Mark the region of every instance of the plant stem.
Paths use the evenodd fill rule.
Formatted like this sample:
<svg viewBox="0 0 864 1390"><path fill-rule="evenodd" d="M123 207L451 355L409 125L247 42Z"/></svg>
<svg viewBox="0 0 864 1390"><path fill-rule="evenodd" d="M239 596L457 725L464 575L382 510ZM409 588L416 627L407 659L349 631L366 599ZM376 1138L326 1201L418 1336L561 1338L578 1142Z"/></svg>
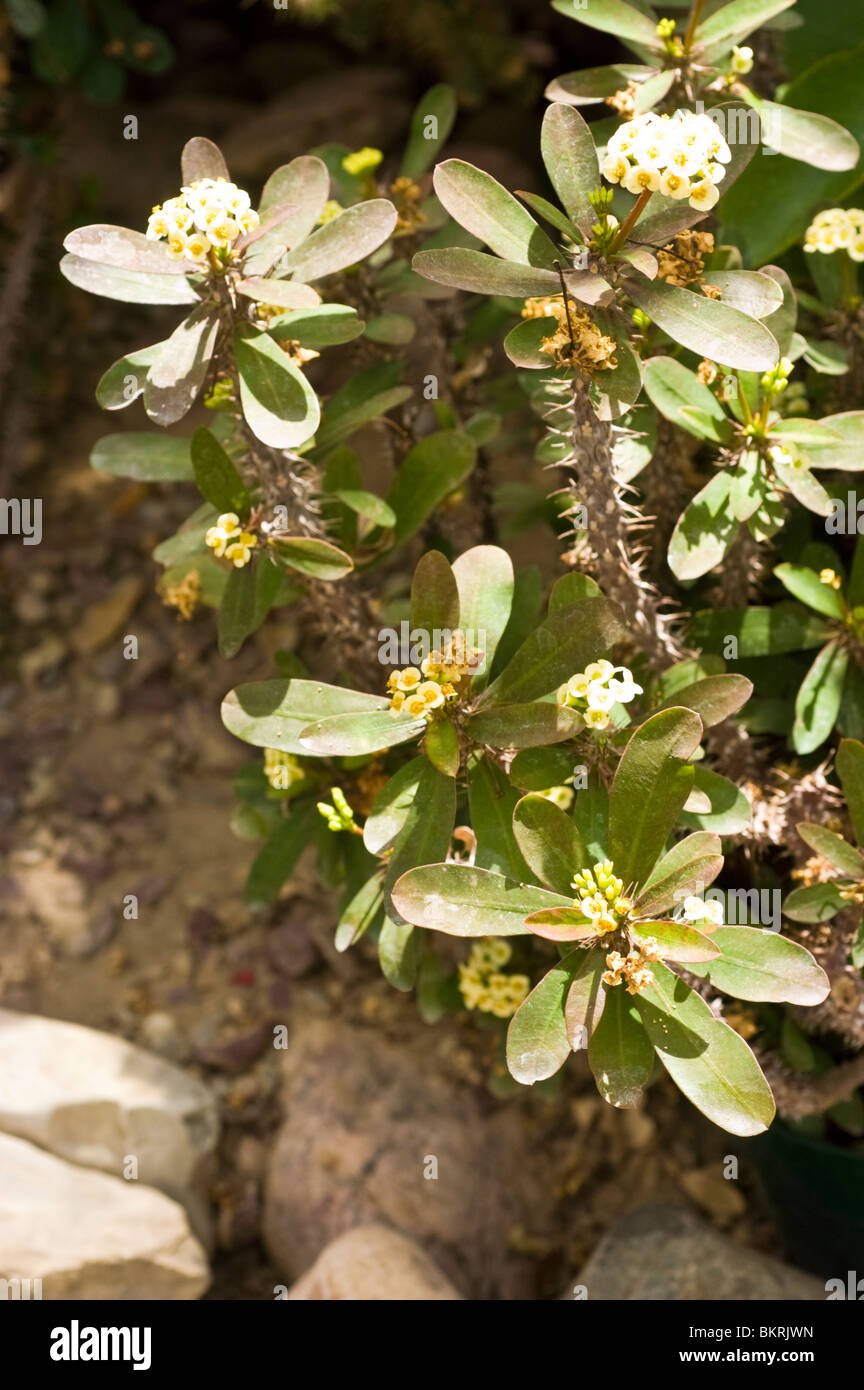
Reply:
<svg viewBox="0 0 864 1390"><path fill-rule="evenodd" d="M703 7L704 0L694 0L691 11L683 44L685 52L689 52L691 48L695 36L695 32L698 25Z"/></svg>
<svg viewBox="0 0 864 1390"><path fill-rule="evenodd" d="M607 255L614 255L620 247L626 243L630 232L638 220L652 195L653 190L645 189L639 196L636 203L628 216L618 230L607 251Z"/></svg>

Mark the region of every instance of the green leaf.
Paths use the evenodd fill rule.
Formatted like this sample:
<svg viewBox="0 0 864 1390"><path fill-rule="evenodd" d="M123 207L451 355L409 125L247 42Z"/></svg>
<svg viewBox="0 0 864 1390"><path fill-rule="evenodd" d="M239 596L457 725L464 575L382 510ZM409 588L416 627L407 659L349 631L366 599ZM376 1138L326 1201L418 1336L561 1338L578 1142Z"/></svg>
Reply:
<svg viewBox="0 0 864 1390"><path fill-rule="evenodd" d="M364 844L370 854L381 856L392 847L405 824L415 799L424 763L423 757L415 757L396 771L388 780L376 798L371 811L365 822L363 834Z"/></svg>
<svg viewBox="0 0 864 1390"><path fill-rule="evenodd" d="M577 790L572 813L574 821L585 844L589 862L599 862L605 858L608 841L609 793L595 770L587 774L587 786Z"/></svg>
<svg viewBox="0 0 864 1390"><path fill-rule="evenodd" d="M420 100L412 115L408 139L400 170L401 176L416 180L429 169L450 135L457 112L457 99L453 88L446 84L439 84L429 89Z"/></svg>
<svg viewBox="0 0 864 1390"><path fill-rule="evenodd" d="M663 281L628 280L628 291L633 302L676 342L714 361L739 370L764 372L776 365L779 354L776 341L764 325L735 309Z"/></svg>
<svg viewBox="0 0 864 1390"><path fill-rule="evenodd" d="M355 309L341 304L320 304L314 307L296 309L269 321L268 332L275 341L297 341L304 347L316 350L345 343L362 335L364 326Z"/></svg>
<svg viewBox="0 0 864 1390"><path fill-rule="evenodd" d="M521 703L537 699L549 693L596 658L604 655L626 634L621 612L617 605L602 597L592 597L553 612L529 635L501 673L480 697L481 705L503 702Z"/></svg>
<svg viewBox="0 0 864 1390"><path fill-rule="evenodd" d="M758 1063L743 1038L712 1014L708 1004L681 980L658 962L651 965L656 982L635 996L635 1005L649 1038L662 1064L688 1099L713 1122L732 1133L746 1136L762 1132L771 1124L775 1113L773 1098Z"/></svg>
<svg viewBox="0 0 864 1390"><path fill-rule="evenodd" d="M634 732L617 767L610 796L609 853L615 872L627 886L644 882L651 873L692 787L694 771L685 764L698 748L702 732L701 720L689 710L672 708L653 715Z"/></svg>
<svg viewBox="0 0 864 1390"><path fill-rule="evenodd" d="M98 471L145 482L180 481L193 481L194 475L188 440L146 432L129 432L105 436L94 445L90 460L93 467Z"/></svg>
<svg viewBox="0 0 864 1390"><path fill-rule="evenodd" d="M822 646L832 635L832 628L821 619L816 619L805 609L796 606L780 604L773 607L752 607L747 609L703 610L696 613L691 625L692 640L697 646L722 650L730 637L735 638L737 657L741 659L777 655Z"/></svg>
<svg viewBox="0 0 864 1390"><path fill-rule="evenodd" d="M846 801L856 838L859 844L864 845L864 744L853 738L844 738L840 742L835 762L837 772Z"/></svg>
<svg viewBox="0 0 864 1390"><path fill-rule="evenodd" d="M846 900L842 897L838 885L832 882L825 882L812 885L795 890L786 897L783 904L783 914L796 922L817 923L828 920L849 905Z"/></svg>
<svg viewBox="0 0 864 1390"><path fill-rule="evenodd" d="M353 562L345 552L330 542L312 536L274 536L273 544L280 561L288 567L323 581L332 581L343 577L353 569Z"/></svg>
<svg viewBox="0 0 864 1390"><path fill-rule="evenodd" d="M823 583L815 571L805 566L785 563L774 567L774 574L794 597L816 611L830 618L841 620L845 617L845 604L839 593L829 585Z"/></svg>
<svg viewBox="0 0 864 1390"><path fill-rule="evenodd" d="M263 220L276 208L292 205L294 210L289 221L280 223L278 241L289 247L296 248L317 226L329 195L329 177L325 163L317 156L303 155L280 167L269 177L264 187L258 213ZM260 240L254 249L256 257L261 245Z"/></svg>
<svg viewBox="0 0 864 1390"><path fill-rule="evenodd" d="M202 495L219 513L232 512L242 516L246 513L250 504L250 496L241 477L229 456L209 430L200 427L191 438L190 453L197 486Z"/></svg>
<svg viewBox="0 0 864 1390"><path fill-rule="evenodd" d="M257 302L279 306L289 311L316 308L320 302L320 296L311 286L295 281L281 281L277 279L257 276L252 276L238 282L236 287L238 293Z"/></svg>
<svg viewBox="0 0 864 1390"><path fill-rule="evenodd" d="M668 562L673 573L681 582L699 578L721 563L737 536L738 524L728 508L732 476L725 470L715 474L690 503L679 518L669 543Z"/></svg>
<svg viewBox="0 0 864 1390"><path fill-rule="evenodd" d="M825 827L808 822L802 822L797 825L798 834L814 851L847 878L858 880L864 878L864 854L841 837Z"/></svg>
<svg viewBox="0 0 864 1390"><path fill-rule="evenodd" d="M752 682L745 677L735 674L722 674L706 677L677 691L657 708L661 710L674 706L687 708L698 714L705 728L712 727L740 710L749 699L753 690Z"/></svg>
<svg viewBox="0 0 864 1390"><path fill-rule="evenodd" d="M799 690L795 705L795 722L793 726L792 739L796 752L803 754L812 752L826 740L834 727L840 707L849 660L849 651L832 641L828 643L816 657Z"/></svg>
<svg viewBox="0 0 864 1390"><path fill-rule="evenodd" d="M741 41L775 15L789 8L796 0L732 0L721 6L697 27L695 37L696 43L703 47L728 40Z"/></svg>
<svg viewBox="0 0 864 1390"><path fill-rule="evenodd" d="M414 573L411 589L410 624L411 630L425 633L434 646L440 646L444 639L442 634L436 642L432 641L434 633L452 632L460 628L460 602L455 576L448 561L441 552L432 550L425 553L419 561Z"/></svg>
<svg viewBox="0 0 864 1390"><path fill-rule="evenodd" d="M590 237L592 226L597 220L588 195L601 184L597 154L589 127L576 110L566 105L552 104L547 109L543 119L541 134L541 154L550 180L566 212L586 237Z"/></svg>
<svg viewBox="0 0 864 1390"><path fill-rule="evenodd" d="M185 415L194 403L204 382L216 343L219 321L210 306L200 305L182 322L161 347L148 371L143 394L145 410L150 419L163 426L174 423Z"/></svg>
<svg viewBox="0 0 864 1390"><path fill-rule="evenodd" d="M364 490L350 489L337 489L334 495L348 508L374 524L386 529L394 527L396 520L395 514L386 502L375 494Z"/></svg>
<svg viewBox="0 0 864 1390"><path fill-rule="evenodd" d="M781 1002L810 1006L823 1002L829 991L829 979L805 948L773 931L743 926L720 926L710 938L723 954L709 963L691 965L691 973L704 977L716 988L737 998L759 1002Z"/></svg>
<svg viewBox="0 0 864 1390"><path fill-rule="evenodd" d="M656 24L642 12L621 0L590 0L590 4L584 5L577 0L552 0L553 8L568 17L576 20L580 23L650 49L659 49L663 46L656 32Z"/></svg>
<svg viewBox="0 0 864 1390"><path fill-rule="evenodd" d="M446 495L459 486L473 468L477 453L476 444L468 434L458 430L443 430L419 440L407 453L398 470L387 496L387 502L397 517L392 539L393 548L400 545L417 531Z"/></svg>
<svg viewBox="0 0 864 1390"><path fill-rule="evenodd" d="M573 754L571 750L559 747L525 749L516 755L510 765L509 774L511 782L516 786L527 791L543 791L549 788L561 785L573 775Z"/></svg>
<svg viewBox="0 0 864 1390"><path fill-rule="evenodd" d="M454 561L452 569L457 585L460 607L460 623L468 638L469 644L483 651L483 658L472 680L472 687L481 687L490 670L499 642L508 622L513 602L514 582L513 564L507 552L498 546L481 545L470 548Z"/></svg>
<svg viewBox="0 0 864 1390"><path fill-rule="evenodd" d="M678 820L681 825L694 827L721 835L737 835L747 830L751 819L751 807L746 794L732 781L710 769L698 764L694 768L694 790L707 797L711 811L694 812L684 811Z"/></svg>
<svg viewBox="0 0 864 1390"><path fill-rule="evenodd" d="M465 722L466 731L476 743L502 749L518 749L548 745L565 741L576 736L582 727L581 718L573 711L555 703L530 702L497 704L468 717Z"/></svg>
<svg viewBox="0 0 864 1390"><path fill-rule="evenodd" d="M632 924L632 933L638 941L654 940L663 958L687 964L698 963L712 960L719 955L719 948L714 944L714 940L688 924L672 920L653 920L647 919Z"/></svg>
<svg viewBox="0 0 864 1390"><path fill-rule="evenodd" d="M380 914L383 902L382 876L377 872L361 887L343 910L335 933L334 944L337 951L342 952L346 950L364 935L374 923Z"/></svg>
<svg viewBox="0 0 864 1390"><path fill-rule="evenodd" d="M273 680L243 684L230 691L223 702L221 712L223 723L230 732L245 742L258 747L268 747L298 755L309 752L299 741L300 733L317 717L356 712L388 712L389 700L385 697L347 690L320 682L293 678L289 680Z"/></svg>
<svg viewBox="0 0 864 1390"><path fill-rule="evenodd" d="M508 784L506 776L485 757L476 755L469 760L467 778L471 826L477 839L475 864L480 868L503 874L520 882L530 879L531 875L519 851L513 832L513 815L519 794Z"/></svg>
<svg viewBox="0 0 864 1390"><path fill-rule="evenodd" d="M238 652L246 638L258 629L269 611L278 592L282 578L281 570L265 555L261 555L254 562L230 571L219 610L218 641L220 654L229 659Z"/></svg>
<svg viewBox="0 0 864 1390"><path fill-rule="evenodd" d="M630 81L640 84L650 77L655 69L643 65L621 63L581 70L559 76L547 86L545 93L548 100L578 106L588 105L605 102L606 98L627 87Z"/></svg>
<svg viewBox="0 0 864 1390"><path fill-rule="evenodd" d="M820 516L826 517L832 513L832 499L825 489L812 474L807 466L797 466L781 457L775 457L772 461L774 471L778 480L804 507ZM806 463L806 459L803 455L801 463Z"/></svg>
<svg viewBox="0 0 864 1390"><path fill-rule="evenodd" d="M776 258L788 248L800 243L816 208L840 205L861 181L861 167L841 173L803 168L798 161L779 154L757 158L732 190L726 193L721 201L722 239L739 246L750 264L759 265ZM860 101L860 73L863 49L860 45L835 52L792 81L783 93L786 106L821 113L845 126L860 141L864 132L864 116ZM786 111L780 114L781 130Z"/></svg>
<svg viewBox="0 0 864 1390"><path fill-rule="evenodd" d="M498 256L525 266L536 266L551 268L560 257L557 249L523 206L499 183L483 171L461 160L451 159L437 165L433 180L435 192L445 208L458 223L485 244Z"/></svg>
<svg viewBox="0 0 864 1390"><path fill-rule="evenodd" d="M824 417L819 423L820 429L830 431L839 438L827 443L809 440L805 444L806 457L812 468L848 471L859 471L864 465L864 411L859 410Z"/></svg>
<svg viewBox="0 0 864 1390"><path fill-rule="evenodd" d="M586 866L588 859L582 838L573 820L557 806L540 795L527 795L519 801L513 814L513 831L522 856L539 881L555 892L573 898L572 881L574 874Z"/></svg>
<svg viewBox="0 0 864 1390"><path fill-rule="evenodd" d="M580 909L571 906L567 908L542 909L528 915L525 920L526 928L534 934L548 940L563 943L581 940L596 939L597 933L596 923L584 915Z"/></svg>
<svg viewBox="0 0 864 1390"><path fill-rule="evenodd" d="M633 1108L638 1104L653 1067L653 1049L635 1009L634 1001L621 986L606 989L603 1012L590 1039L588 1051L588 1060L600 1094L606 1102L617 1108Z"/></svg>
<svg viewBox="0 0 864 1390"><path fill-rule="evenodd" d="M566 1033L573 1051L586 1050L603 1013L606 993L601 977L605 970L605 951L601 948L593 948L583 953L582 960L573 976L565 1002L564 1015Z"/></svg>
<svg viewBox="0 0 864 1390"><path fill-rule="evenodd" d="M173 274L158 275L138 273L106 266L68 253L60 261L59 268L64 277L79 289L105 297L130 303L180 305L196 304L200 299L186 278Z"/></svg>
<svg viewBox="0 0 864 1390"><path fill-rule="evenodd" d="M241 404L244 416L252 431L260 441L276 449L294 449L314 435L319 423L320 414L317 396L301 373L268 334L244 325L235 335L234 348L239 376Z"/></svg>
<svg viewBox="0 0 864 1390"><path fill-rule="evenodd" d="M140 396L144 389L147 372L164 344L158 343L129 354L115 362L101 378L96 388L96 399L102 408L108 410L123 409Z"/></svg>
<svg viewBox="0 0 864 1390"><path fill-rule="evenodd" d="M457 776L460 764L460 750L459 741L455 728L447 718L430 722L428 726L425 742L425 750L427 758L444 775L453 778Z"/></svg>
<svg viewBox="0 0 864 1390"><path fill-rule="evenodd" d="M522 1084L531 1085L556 1073L567 1059L571 1051L564 1020L564 1006L575 969L581 960L582 952L571 952L549 971L530 993L515 1012L508 1027L506 1049L508 1070Z"/></svg>
<svg viewBox="0 0 864 1390"><path fill-rule="evenodd" d="M406 990L413 986L419 962L421 940L412 923L402 916L393 896L394 885L410 869L444 857L449 848L455 815L456 789L452 779L444 775L428 762L424 761L416 794L390 857L384 878L385 920L379 939L379 958L385 978L397 989Z"/></svg>
<svg viewBox="0 0 864 1390"><path fill-rule="evenodd" d="M570 906L570 900L537 887L515 881L499 874L463 864L434 864L412 870L401 878L393 890L393 901L397 909L406 919L418 925L459 937L526 935L525 917L541 908Z"/></svg>
<svg viewBox="0 0 864 1390"><path fill-rule="evenodd" d="M347 208L280 259L280 274L290 272L293 280L307 284L340 271L363 260L386 241L396 227L397 211L387 199L377 198Z"/></svg>
<svg viewBox="0 0 864 1390"><path fill-rule="evenodd" d="M172 260L164 243L155 241L132 229L106 224L93 224L76 229L67 235L63 244L66 251L79 258L118 269L156 275L185 275L184 263Z"/></svg>
<svg viewBox="0 0 864 1390"><path fill-rule="evenodd" d="M690 895L699 893L715 879L723 866L721 843L717 835L712 833L698 832L687 836L671 848L657 863L636 900L635 907L640 916L649 917L667 911Z"/></svg>
<svg viewBox="0 0 864 1390"><path fill-rule="evenodd" d="M853 135L841 125L827 116L762 99L748 91L745 99L758 111L763 123L763 143L780 154L822 170L837 172L854 170L860 155L859 145Z"/></svg>
<svg viewBox="0 0 864 1390"><path fill-rule="evenodd" d="M221 151L217 145L206 137L196 136L185 143L181 156L181 164L182 180L184 184L190 184L204 178L229 180L229 172Z"/></svg>
<svg viewBox="0 0 864 1390"><path fill-rule="evenodd" d="M346 713L333 715L309 723L300 734L301 751L322 756L360 756L380 751L417 738L426 731L426 722L424 718L415 719L395 714L389 708L378 712Z"/></svg>
<svg viewBox="0 0 864 1390"><path fill-rule="evenodd" d="M560 279L555 271L526 265L469 248L453 247L421 251L414 256L412 263L414 271L421 276L439 284L475 293L508 296L522 299L560 293Z"/></svg>
<svg viewBox="0 0 864 1390"><path fill-rule="evenodd" d="M762 274L770 276L780 287L783 297L782 305L763 320L764 325L770 330L777 341L781 356L788 356L792 344L797 318L797 301L794 289L787 273L780 266L769 265L762 267Z"/></svg>
<svg viewBox="0 0 864 1390"><path fill-rule="evenodd" d="M263 907L275 901L303 851L313 836L317 823L317 812L307 804L300 806L287 806L283 821L258 853L251 866L244 891L244 898L247 905L253 908Z"/></svg>
<svg viewBox="0 0 864 1390"><path fill-rule="evenodd" d="M764 273L740 270L711 270L707 274L712 285L721 290L724 304L763 321L783 306L783 291L776 281Z"/></svg>
<svg viewBox="0 0 864 1390"><path fill-rule="evenodd" d="M557 331L558 324L554 318L545 317L527 319L519 323L504 338L504 350L509 360L517 367L535 370L549 368L552 362L550 355L543 350L543 343Z"/></svg>
<svg viewBox="0 0 864 1390"><path fill-rule="evenodd" d="M659 356L649 359L645 366L644 378L646 393L664 417L698 437L725 444L731 436L731 424L718 400L696 375L674 358ZM682 407L695 408L696 414L682 415Z"/></svg>

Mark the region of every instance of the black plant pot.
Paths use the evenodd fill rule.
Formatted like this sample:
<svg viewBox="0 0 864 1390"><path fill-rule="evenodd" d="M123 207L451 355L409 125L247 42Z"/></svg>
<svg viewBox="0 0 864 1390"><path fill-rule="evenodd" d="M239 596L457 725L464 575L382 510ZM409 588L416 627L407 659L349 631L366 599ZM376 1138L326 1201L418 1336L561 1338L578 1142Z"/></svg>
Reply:
<svg viewBox="0 0 864 1390"><path fill-rule="evenodd" d="M839 1278L846 1283L850 1272L864 1279L864 1154L802 1135L776 1121L767 1132L748 1142L749 1153L760 1176L777 1230L791 1262L826 1279Z"/></svg>

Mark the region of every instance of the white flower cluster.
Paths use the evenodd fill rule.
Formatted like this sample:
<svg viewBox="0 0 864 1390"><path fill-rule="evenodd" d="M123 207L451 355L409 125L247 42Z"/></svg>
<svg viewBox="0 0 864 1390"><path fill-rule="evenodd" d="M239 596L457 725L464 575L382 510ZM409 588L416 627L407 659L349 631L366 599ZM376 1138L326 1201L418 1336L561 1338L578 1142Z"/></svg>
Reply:
<svg viewBox="0 0 864 1390"><path fill-rule="evenodd" d="M176 260L201 261L212 251L224 254L241 235L254 229L259 223L258 214L252 209L249 194L228 180L203 178L183 187L179 195L154 208L148 220L147 237L154 240L167 240L169 255Z"/></svg>
<svg viewBox="0 0 864 1390"><path fill-rule="evenodd" d="M719 199L717 185L725 175L725 165L731 160L731 151L719 128L707 115L680 110L672 116L650 112L633 118L621 126L610 139L602 169L603 176L611 183L620 184L631 193L656 192L678 200L688 198L692 208L704 211L712 209Z"/></svg>
<svg viewBox="0 0 864 1390"><path fill-rule="evenodd" d="M706 901L695 895L686 898L683 905L682 914L685 921L693 923L711 924L718 926L723 924L724 918L723 904L717 900L710 900Z"/></svg>
<svg viewBox="0 0 864 1390"><path fill-rule="evenodd" d="M805 236L804 251L808 253L818 252L828 254L844 249L853 261L864 262L864 210L833 208L819 212L808 228Z"/></svg>
<svg viewBox="0 0 864 1390"><path fill-rule="evenodd" d="M615 667L607 660L601 659L590 664L585 671L575 675L557 691L558 703L579 713L586 727L602 730L609 726L610 720L609 712L615 703L626 704L642 693L642 687L635 683L629 669L622 666Z"/></svg>

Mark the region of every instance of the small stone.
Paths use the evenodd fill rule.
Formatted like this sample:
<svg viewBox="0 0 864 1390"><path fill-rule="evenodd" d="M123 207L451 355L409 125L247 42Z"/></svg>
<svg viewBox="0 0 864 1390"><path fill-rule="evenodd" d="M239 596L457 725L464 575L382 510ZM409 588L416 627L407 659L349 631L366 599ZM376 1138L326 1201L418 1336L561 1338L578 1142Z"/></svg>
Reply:
<svg viewBox="0 0 864 1390"><path fill-rule="evenodd" d="M273 929L269 934L267 940L267 955L269 963L275 972L292 979L298 979L311 970L320 958L316 948L300 922L288 922Z"/></svg>
<svg viewBox="0 0 864 1390"><path fill-rule="evenodd" d="M210 1282L206 1252L191 1233L183 1207L144 1183L127 1181L69 1163L22 1139L0 1133L0 1279L41 1280L40 1296L46 1300L188 1300L200 1298Z"/></svg>
<svg viewBox="0 0 864 1390"><path fill-rule="evenodd" d="M367 1225L354 1228L328 1244L313 1265L289 1290L288 1301L459 1301L463 1297L418 1244L406 1237L381 1225Z"/></svg>
<svg viewBox="0 0 864 1390"><path fill-rule="evenodd" d="M713 1218L718 1225L727 1226L746 1212L746 1203L736 1180L724 1178L720 1162L716 1162L680 1174L680 1185L688 1196Z"/></svg>
<svg viewBox="0 0 864 1390"><path fill-rule="evenodd" d="M780 1301L825 1300L825 1286L817 1279L775 1259L729 1241L683 1207L648 1205L621 1217L607 1233L574 1282L586 1288L589 1301ZM572 1290L563 1297L572 1298Z"/></svg>

